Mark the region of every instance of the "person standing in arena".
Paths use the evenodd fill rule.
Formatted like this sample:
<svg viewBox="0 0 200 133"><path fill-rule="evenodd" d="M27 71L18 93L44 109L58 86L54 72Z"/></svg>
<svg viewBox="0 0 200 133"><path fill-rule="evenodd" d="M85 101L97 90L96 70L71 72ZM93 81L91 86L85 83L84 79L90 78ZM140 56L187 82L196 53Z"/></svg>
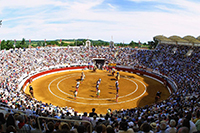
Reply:
<svg viewBox="0 0 200 133"><path fill-rule="evenodd" d="M74 98L76 101L76 97L78 93L75 89L74 94Z"/></svg>
<svg viewBox="0 0 200 133"><path fill-rule="evenodd" d="M96 84L100 84L100 82L101 81L97 80Z"/></svg>
<svg viewBox="0 0 200 133"><path fill-rule="evenodd" d="M98 89L97 94L97 98L99 98L100 94L100 89Z"/></svg>
<svg viewBox="0 0 200 133"><path fill-rule="evenodd" d="M96 72L97 67L95 66L97 65L94 65L93 70L93 72Z"/></svg>
<svg viewBox="0 0 200 133"><path fill-rule="evenodd" d="M76 91L78 91L80 83L81 82L77 82L76 87Z"/></svg>
<svg viewBox="0 0 200 133"><path fill-rule="evenodd" d="M81 77L81 81L83 81L85 77L85 75L83 71L82 70Z"/></svg>
<svg viewBox="0 0 200 133"><path fill-rule="evenodd" d="M116 102L118 102L118 99L119 95L120 94L116 93Z"/></svg>
<svg viewBox="0 0 200 133"><path fill-rule="evenodd" d="M115 69L113 67L112 72L113 77L115 73Z"/></svg>
<svg viewBox="0 0 200 133"><path fill-rule="evenodd" d="M99 89L99 82L97 82L96 87L96 93Z"/></svg>
<svg viewBox="0 0 200 133"><path fill-rule="evenodd" d="M120 75L118 71L116 77L116 80L119 80L120 79Z"/></svg>
<svg viewBox="0 0 200 133"><path fill-rule="evenodd" d="M119 90L119 82L117 81L115 82L116 90L116 94L118 94Z"/></svg>
<svg viewBox="0 0 200 133"><path fill-rule="evenodd" d="M116 87L116 94L120 93L119 92L119 87Z"/></svg>
<svg viewBox="0 0 200 133"><path fill-rule="evenodd" d="M99 86L101 82L101 78L99 78L98 82L99 80Z"/></svg>
<svg viewBox="0 0 200 133"><path fill-rule="evenodd" d="M30 84L29 88L29 92L34 99L33 91L33 88L31 84Z"/></svg>

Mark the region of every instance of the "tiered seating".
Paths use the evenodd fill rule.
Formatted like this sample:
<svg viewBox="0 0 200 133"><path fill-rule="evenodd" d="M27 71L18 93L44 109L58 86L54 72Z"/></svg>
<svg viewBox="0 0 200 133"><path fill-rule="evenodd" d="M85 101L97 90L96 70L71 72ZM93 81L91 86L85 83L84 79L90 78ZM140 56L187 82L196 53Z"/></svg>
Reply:
<svg viewBox="0 0 200 133"><path fill-rule="evenodd" d="M62 123L56 120L40 119L38 124L36 117L43 116L59 119L61 118L78 120L81 119L86 120L91 122L93 126L93 130L97 132L101 131L110 130L107 132L115 132L127 130L130 132L136 132L140 131L149 132L149 130L154 132L168 130L166 131L188 130L191 132L200 131L198 121L200 114L199 109L200 103L199 93L200 95L200 66L200 47L195 47L160 44L154 51L146 50L138 50L130 48L115 48L111 49L102 47L91 47L90 50L86 48L63 48L41 49L32 49L9 51L1 51L0 56L0 68L1 72L0 79L1 89L0 87L1 108L8 113L4 114L0 114L0 130L8 130L14 132L13 130L17 130L19 132L26 130L33 132L39 132L39 124L42 128L43 132L48 132L65 130L67 132L71 130L80 132L84 131L88 131L88 124L84 123L68 122ZM134 67L139 66L156 70L162 73L175 81L178 86L178 90L172 94L169 98L164 101L140 108L116 110L108 110L108 113L104 117L96 114L90 118L85 112L83 116L78 116L74 109L59 107L41 102L24 94L18 87L20 77L37 69L54 65L76 63L91 63L91 59L97 57L106 58L106 63L116 63L121 65L132 66ZM193 51L190 56L185 56L191 48ZM188 128L188 120L189 122L190 128ZM187 127L185 129L180 127Z"/></svg>

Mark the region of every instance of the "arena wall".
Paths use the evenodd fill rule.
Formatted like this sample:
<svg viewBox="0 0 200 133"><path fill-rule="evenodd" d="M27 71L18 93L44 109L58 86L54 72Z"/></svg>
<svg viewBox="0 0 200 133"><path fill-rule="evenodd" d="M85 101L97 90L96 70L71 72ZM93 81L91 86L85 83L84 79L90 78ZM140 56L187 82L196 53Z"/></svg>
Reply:
<svg viewBox="0 0 200 133"><path fill-rule="evenodd" d="M30 82L35 80L36 79L41 77L44 76L55 73L67 71L80 70L91 68L91 65L87 65L83 66L77 66L61 68L56 68L51 70L43 71L45 72L40 72L28 77L29 78L25 79L23 83L24 83L22 87L21 87L25 92L25 90L27 86ZM138 70L123 66L117 66L114 68L118 71L121 71L137 74L144 76L146 76L158 81L165 85L168 89L171 94L172 89L173 91L174 89L172 86L164 76L161 77L159 74L159 76L153 73L148 72L140 70Z"/></svg>
<svg viewBox="0 0 200 133"><path fill-rule="evenodd" d="M24 79L25 80L21 82L24 84L18 87L24 90L29 83L42 76L44 76L55 73L67 71L80 70L87 68L89 67L87 66L75 66L73 67L58 68L51 69L53 68L50 69L52 70L49 70L41 72L36 73L31 76L28 77Z"/></svg>

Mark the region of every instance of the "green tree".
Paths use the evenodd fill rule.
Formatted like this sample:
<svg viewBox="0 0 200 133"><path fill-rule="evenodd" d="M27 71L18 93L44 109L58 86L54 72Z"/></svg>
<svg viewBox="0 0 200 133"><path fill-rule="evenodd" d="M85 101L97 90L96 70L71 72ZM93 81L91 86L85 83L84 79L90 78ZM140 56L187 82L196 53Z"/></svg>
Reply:
<svg viewBox="0 0 200 133"><path fill-rule="evenodd" d="M84 39L82 42L84 43L84 47L86 45L86 41L88 40Z"/></svg>
<svg viewBox="0 0 200 133"><path fill-rule="evenodd" d="M29 46L25 44L27 43L26 42L24 38L23 37L22 41L16 44L16 48L27 48Z"/></svg>
<svg viewBox="0 0 200 133"><path fill-rule="evenodd" d="M56 42L54 41L50 41L50 45L56 45Z"/></svg>
<svg viewBox="0 0 200 133"><path fill-rule="evenodd" d="M75 46L75 43L69 43L69 46Z"/></svg>
<svg viewBox="0 0 200 133"><path fill-rule="evenodd" d="M43 42L39 41L38 43L37 41L37 46L41 47L42 45L43 47Z"/></svg>
<svg viewBox="0 0 200 133"><path fill-rule="evenodd" d="M21 45L24 46L26 45L25 39L23 38L21 42Z"/></svg>
<svg viewBox="0 0 200 133"><path fill-rule="evenodd" d="M1 50L5 49L6 47L6 43L4 39L1 43Z"/></svg>
<svg viewBox="0 0 200 133"><path fill-rule="evenodd" d="M105 46L109 46L109 42L105 42Z"/></svg>
<svg viewBox="0 0 200 133"><path fill-rule="evenodd" d="M158 41L153 42L155 41L148 41L149 49L153 49L156 48L156 47L158 43Z"/></svg>
<svg viewBox="0 0 200 133"><path fill-rule="evenodd" d="M139 47L139 43L137 43L133 41L132 40L129 44L129 46L134 47Z"/></svg>
<svg viewBox="0 0 200 133"><path fill-rule="evenodd" d="M13 42L12 42L9 40L7 40L6 45L6 50L13 48Z"/></svg>
<svg viewBox="0 0 200 133"><path fill-rule="evenodd" d="M75 42L74 40L74 46L79 46L83 45L83 41L76 40Z"/></svg>
<svg viewBox="0 0 200 133"><path fill-rule="evenodd" d="M77 46L79 46L83 45L83 41L78 41L77 44Z"/></svg>
<svg viewBox="0 0 200 133"><path fill-rule="evenodd" d="M132 41L128 44L132 47L134 47L135 46L135 42L133 41Z"/></svg>

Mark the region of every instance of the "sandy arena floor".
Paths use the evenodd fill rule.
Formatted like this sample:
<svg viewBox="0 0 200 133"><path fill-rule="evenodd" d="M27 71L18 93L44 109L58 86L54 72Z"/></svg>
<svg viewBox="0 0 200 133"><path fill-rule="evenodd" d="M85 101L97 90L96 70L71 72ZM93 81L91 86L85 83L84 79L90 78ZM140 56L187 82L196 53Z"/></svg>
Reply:
<svg viewBox="0 0 200 133"><path fill-rule="evenodd" d="M155 101L155 96L157 91L159 90L162 92L161 99L166 99L170 95L167 89L160 83L152 79L134 74L122 72L119 72L121 77L119 81L119 98L117 103L116 98L115 77L111 75L111 73L102 70L98 70L94 72L90 70L84 70L85 79L80 85L76 101L74 98L74 93L77 81L80 80L81 75L81 71L70 71L53 74L40 78L32 82L32 85L34 89L34 94L36 99L43 102L50 103L57 106L66 107L71 107L80 113L85 112L91 112L92 108L96 108L97 113L105 114L108 108L113 109L111 110L118 109L116 110L138 107L151 104ZM100 77L102 80L99 88L101 91L100 96L101 97L97 98L96 93L96 82ZM28 87L25 92L28 94Z"/></svg>

